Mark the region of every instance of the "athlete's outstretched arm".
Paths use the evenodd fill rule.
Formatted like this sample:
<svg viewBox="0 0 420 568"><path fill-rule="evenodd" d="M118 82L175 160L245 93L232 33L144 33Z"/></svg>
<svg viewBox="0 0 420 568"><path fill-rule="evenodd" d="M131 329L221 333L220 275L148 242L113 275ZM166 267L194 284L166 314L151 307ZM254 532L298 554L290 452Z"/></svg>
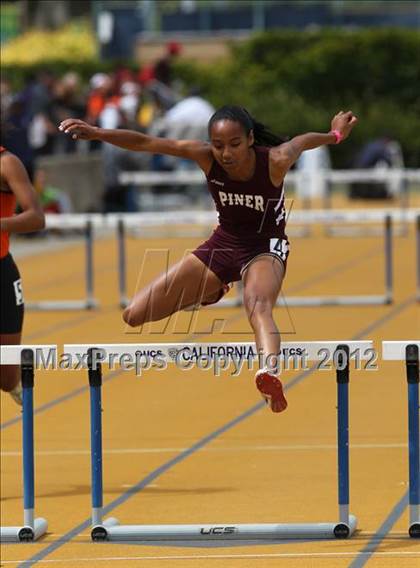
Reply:
<svg viewBox="0 0 420 568"><path fill-rule="evenodd" d="M283 170L285 174L289 168L298 160L303 151L316 148L326 144L334 144L348 137L352 129L358 121L351 111L345 112L341 111L331 120L331 131L328 133L308 133L294 137L293 139L276 147L271 150L274 162L277 170ZM332 132L339 132L339 141L337 135Z"/></svg>
<svg viewBox="0 0 420 568"><path fill-rule="evenodd" d="M12 154L7 154L1 157L1 177L16 196L17 201L22 209L22 212L11 217L4 217L0 219L0 227L2 231L6 231L10 233L26 233L40 230L45 227L45 217L43 212L37 195L31 183L25 168L19 158Z"/></svg>
<svg viewBox="0 0 420 568"><path fill-rule="evenodd" d="M104 129L92 126L81 120L69 118L61 122L59 126L59 130L70 135L75 139L98 140L109 143L128 150L146 152L157 154L164 154L192 160L197 162L200 167L205 171L211 168L212 161L210 145L202 141L192 140L176 140L150 136L142 133L129 130L119 129Z"/></svg>

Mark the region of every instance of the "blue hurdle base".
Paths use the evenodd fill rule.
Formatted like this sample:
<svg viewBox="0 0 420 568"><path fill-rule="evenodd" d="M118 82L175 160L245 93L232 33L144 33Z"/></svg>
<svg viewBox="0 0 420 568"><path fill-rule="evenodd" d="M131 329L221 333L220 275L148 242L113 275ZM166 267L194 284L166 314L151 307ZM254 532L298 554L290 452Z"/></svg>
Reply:
<svg viewBox="0 0 420 568"><path fill-rule="evenodd" d="M271 540L294 539L344 539L350 537L357 528L357 520L355 516L349 515L348 522L324 523L303 523L291 524L285 523L279 524L275 523L265 524L229 524L223 523L187 525L119 525L117 519L109 517L103 524L94 526L91 532L92 541L189 541L226 540Z"/></svg>

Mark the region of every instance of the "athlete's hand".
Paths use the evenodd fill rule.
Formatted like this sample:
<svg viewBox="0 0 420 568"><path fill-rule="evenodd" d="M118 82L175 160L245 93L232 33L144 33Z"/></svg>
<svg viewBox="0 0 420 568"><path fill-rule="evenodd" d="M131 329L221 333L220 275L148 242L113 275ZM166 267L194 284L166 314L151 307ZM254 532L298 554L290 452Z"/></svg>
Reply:
<svg viewBox="0 0 420 568"><path fill-rule="evenodd" d="M66 134L70 134L73 139L79 139L92 140L98 138L97 132L98 130L96 127L92 126L81 120L77 119L70 118L61 122L58 129Z"/></svg>
<svg viewBox="0 0 420 568"><path fill-rule="evenodd" d="M345 112L341 111L335 115L331 122L331 130L338 130L342 135L343 139L348 137L352 129L358 121L357 117L350 111Z"/></svg>

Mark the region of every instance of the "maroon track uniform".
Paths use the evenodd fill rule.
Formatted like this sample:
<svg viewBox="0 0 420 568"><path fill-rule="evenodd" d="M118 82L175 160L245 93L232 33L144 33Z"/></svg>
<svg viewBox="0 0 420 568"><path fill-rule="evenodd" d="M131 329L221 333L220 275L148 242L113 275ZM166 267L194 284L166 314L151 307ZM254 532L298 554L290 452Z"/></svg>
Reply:
<svg viewBox="0 0 420 568"><path fill-rule="evenodd" d="M286 215L284 203L284 189L283 184L277 187L272 184L269 174L269 147L254 147L256 158L255 172L249 181L237 181L230 179L226 171L215 161L207 177L208 188L215 202L219 218L219 224L210 238L192 252L225 283L241 280L241 275L250 262L258 256L268 254L281 260L285 266L289 252L289 243L285 233Z"/></svg>

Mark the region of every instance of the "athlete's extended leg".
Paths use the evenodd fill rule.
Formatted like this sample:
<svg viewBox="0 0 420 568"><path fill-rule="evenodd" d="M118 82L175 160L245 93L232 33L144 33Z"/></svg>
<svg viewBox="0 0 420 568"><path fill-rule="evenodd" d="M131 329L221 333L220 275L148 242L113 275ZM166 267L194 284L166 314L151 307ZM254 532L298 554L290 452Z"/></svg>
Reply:
<svg viewBox="0 0 420 568"><path fill-rule="evenodd" d="M282 284L285 272L284 264L280 260L268 255L263 255L254 260L243 273L244 289L244 303L248 318L255 335L256 346L258 351L263 357L261 368L256 377L257 386L264 397L270 404L273 412L280 412L288 406L284 396L281 381L277 378L278 368L278 360L277 355L280 351L280 334L273 317L273 309L276 303Z"/></svg>
<svg viewBox="0 0 420 568"><path fill-rule="evenodd" d="M223 282L200 260L193 254L189 254L165 273L156 278L152 283L137 293L127 308L123 311L123 318L125 322L134 327L147 322L160 320L188 306L210 300L217 294L223 286Z"/></svg>

